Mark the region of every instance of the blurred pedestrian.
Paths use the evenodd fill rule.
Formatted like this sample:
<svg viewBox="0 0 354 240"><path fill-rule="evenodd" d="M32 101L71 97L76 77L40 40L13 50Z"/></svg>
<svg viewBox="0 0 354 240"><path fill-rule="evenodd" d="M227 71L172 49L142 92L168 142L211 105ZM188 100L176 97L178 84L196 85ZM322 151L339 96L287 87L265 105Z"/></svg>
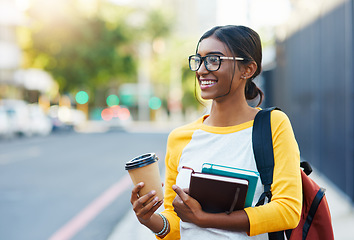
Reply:
<svg viewBox="0 0 354 240"><path fill-rule="evenodd" d="M165 210L161 213L155 213L162 203L159 198L144 206L146 201L155 195L154 191L139 197L138 192L143 187L143 183L137 184L132 191L131 201L138 220L153 231L160 239L269 239L266 233L295 228L299 222L302 204L301 181L299 166L300 159L298 146L288 117L280 111L272 111L271 116L271 121L275 167L274 172L274 179L271 189L273 196L270 203L258 207L254 206L263 191L263 187L259 180L252 207L230 213L208 213L203 211L199 203L188 195L189 179L190 173L181 166L186 166L201 172L202 164L206 162L257 171L252 145L252 131L253 121L259 109L249 106L247 100L258 99L258 106L262 103L263 93L252 80L261 73L262 50L259 35L250 28L243 26L217 26L206 32L200 39L197 45L196 54L189 57L190 70L195 71L203 99L212 100L210 114L204 116L192 123L178 128L171 132L167 144L166 161L166 174L164 204Z"/></svg>

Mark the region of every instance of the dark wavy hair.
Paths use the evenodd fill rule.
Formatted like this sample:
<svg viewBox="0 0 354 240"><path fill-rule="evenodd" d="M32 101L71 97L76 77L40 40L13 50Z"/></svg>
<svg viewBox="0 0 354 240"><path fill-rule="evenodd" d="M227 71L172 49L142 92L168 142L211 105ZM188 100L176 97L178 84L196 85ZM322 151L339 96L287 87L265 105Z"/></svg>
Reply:
<svg viewBox="0 0 354 240"><path fill-rule="evenodd" d="M241 57L245 59L244 61L238 61L237 64L242 65L246 65L253 61L257 63L257 69L251 78L247 79L245 90L245 96L247 100L251 100L259 96L259 101L257 107L261 104L264 96L263 92L259 89L253 81L255 77L259 75L261 71L262 54L262 50L261 41L259 35L253 30L244 26L229 25L225 26L217 26L211 29L202 35L198 42L197 47L197 51L200 43L203 39L214 36L219 40L225 44L231 52L232 55L236 57Z"/></svg>

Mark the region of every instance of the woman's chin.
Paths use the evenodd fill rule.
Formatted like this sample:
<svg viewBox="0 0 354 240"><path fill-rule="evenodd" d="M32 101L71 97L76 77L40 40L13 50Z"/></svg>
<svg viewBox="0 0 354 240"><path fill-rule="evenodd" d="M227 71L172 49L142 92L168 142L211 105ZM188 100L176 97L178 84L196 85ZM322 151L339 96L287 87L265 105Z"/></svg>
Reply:
<svg viewBox="0 0 354 240"><path fill-rule="evenodd" d="M201 92L201 98L206 101L214 99L215 96L214 96L210 94Z"/></svg>

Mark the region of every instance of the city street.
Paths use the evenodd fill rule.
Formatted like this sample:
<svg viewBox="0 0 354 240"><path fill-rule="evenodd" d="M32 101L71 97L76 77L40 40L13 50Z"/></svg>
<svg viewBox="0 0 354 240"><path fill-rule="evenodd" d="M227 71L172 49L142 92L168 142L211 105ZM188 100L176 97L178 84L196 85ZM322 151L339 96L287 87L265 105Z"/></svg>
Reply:
<svg viewBox="0 0 354 240"><path fill-rule="evenodd" d="M120 131L112 131L104 133L80 133L70 132L53 134L47 137L18 138L8 141L0 141L0 239L22 240L61 239L77 239L94 240L107 239L117 224L126 214L130 210L129 195L132 186L124 166L125 162L138 155L149 152L155 152L160 158L159 164L162 170L167 137L167 133L131 133Z"/></svg>

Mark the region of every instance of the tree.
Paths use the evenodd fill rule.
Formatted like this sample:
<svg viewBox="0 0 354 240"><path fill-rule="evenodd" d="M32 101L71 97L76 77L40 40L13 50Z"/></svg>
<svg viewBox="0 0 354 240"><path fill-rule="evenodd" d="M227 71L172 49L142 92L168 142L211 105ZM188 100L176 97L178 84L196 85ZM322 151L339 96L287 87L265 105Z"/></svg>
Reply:
<svg viewBox="0 0 354 240"><path fill-rule="evenodd" d="M88 16L87 12L81 11L78 2L68 0L54 1L37 0L29 11L28 14L31 20L31 24L29 29L30 41L26 42L24 51L26 55L25 67L34 67L41 68L51 73L58 82L61 92L69 92L83 88L91 92L100 87L104 86L113 81L128 81L136 78L136 62L130 46L133 36L132 32L125 23L124 16L129 13L129 9L122 10L120 7L99 2L93 13ZM115 22L106 22L102 15L107 8L116 8Z"/></svg>
<svg viewBox="0 0 354 240"><path fill-rule="evenodd" d="M155 85L156 92L165 102L168 97L168 87L170 83L172 66L177 63L182 69L184 94L183 101L188 107L192 106L197 107L198 103L194 97L194 80L193 73L189 71L186 56L193 51L194 46L185 48L185 42L178 37L171 34L174 25L173 12L165 9L147 9L135 7L119 6L102 0L33 0L32 8L27 12L30 20L30 26L20 32L21 40L25 55L24 68L39 68L50 72L59 84L61 93L69 93L73 95L80 90L86 90L90 96L90 104L104 106L106 97L110 94L116 94L120 85L127 82L137 82L138 54L139 44L143 42L148 43L158 48L153 48L150 65L151 83Z"/></svg>

